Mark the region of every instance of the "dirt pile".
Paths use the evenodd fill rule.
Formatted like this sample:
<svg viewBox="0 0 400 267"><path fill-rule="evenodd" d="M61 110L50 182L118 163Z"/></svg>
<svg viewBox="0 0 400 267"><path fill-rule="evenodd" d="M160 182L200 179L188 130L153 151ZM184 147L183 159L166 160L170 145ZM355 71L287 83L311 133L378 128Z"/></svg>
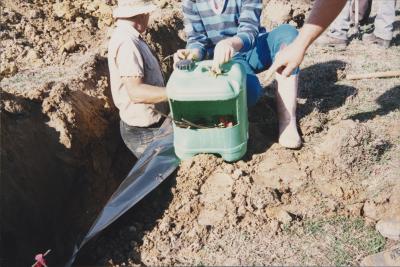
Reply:
<svg viewBox="0 0 400 267"><path fill-rule="evenodd" d="M309 251L303 249L301 242L292 239L292 230L299 236L306 235L305 231L314 218L320 218L326 216L359 216L369 209L370 202L364 194L363 175L368 169L368 164L375 161L379 149L376 145L378 141L366 126L350 121L344 121L338 125L332 126L321 145L314 150L298 153L285 150L275 145L262 155L247 162L241 161L235 164L228 164L212 156L201 155L182 163L176 178L176 185L172 192L174 196L169 206L155 228L144 237L143 244L140 248L141 261L147 265L163 264L167 265L180 264L230 265L295 264L301 262L302 254L324 253L315 248ZM393 199L373 206L374 212L382 213L389 207L396 210L395 192L394 188L390 194ZM304 264L331 263L328 259L321 261L320 257L309 258ZM369 238L365 237L365 242L380 242L381 247L384 241L377 233ZM358 227L361 235L374 230L362 223ZM285 258L281 257L289 247L299 252ZM335 229L326 221L321 221L329 230L329 235L334 235ZM368 249L357 247L355 253L366 255ZM343 223L354 224L343 217ZM291 238L290 244L286 242L285 238Z"/></svg>
<svg viewBox="0 0 400 267"><path fill-rule="evenodd" d="M283 23L288 23L294 26L299 27L303 26L306 17L311 9L311 1L309 0L288 1L284 0L263 0L263 6L264 6L261 19L261 24L270 30L279 25Z"/></svg>
<svg viewBox="0 0 400 267"><path fill-rule="evenodd" d="M0 78L11 76L22 70L38 67L62 64L71 53L88 51L101 45L101 41L106 33L106 27L112 24L112 8L103 1L64 1L60 2L52 1L37 1L33 2L21 1L2 1L2 14L0 23L2 47L1 56L2 65Z"/></svg>
<svg viewBox="0 0 400 267"><path fill-rule="evenodd" d="M376 162L380 149L380 139L366 125L346 120L338 124L332 125L316 147L293 152L274 145L261 155L255 155L250 159L231 164L211 155L199 155L182 163L171 190L171 200L154 226L149 227L127 221L124 227L109 232L95 246L99 248L106 244L108 239L113 239L115 244L97 256L102 259L97 263L111 265L124 263L131 267L136 264L155 265L254 265L269 264L274 265L307 264L355 264L364 256L377 251L384 246L385 241L372 227L364 222L362 215L373 223L391 210L397 213L396 189L388 186L385 201L379 201L374 194L366 193L365 175L371 171L371 162ZM129 217L136 221L138 215L152 207L148 199ZM114 245L121 244L116 239L129 234L130 238L123 243L125 254L120 254L121 249L115 249ZM136 234L129 230L133 224ZM379 217L371 219L375 212ZM329 250L325 246L338 248Z"/></svg>
<svg viewBox="0 0 400 267"><path fill-rule="evenodd" d="M112 22L111 13L113 2L95 1L37 1L33 2L19 1L3 1L2 5L1 28L2 47L1 52L1 136L2 196L1 203L2 257L5 263L16 266L29 264L35 253L51 248L51 262L60 264L71 251L72 246L86 230L113 191L125 176L134 162L134 158L123 144L118 131L119 117L111 99L106 54L108 27ZM167 17L155 16L152 27L146 37L161 60L183 45L177 31L183 27L179 16L170 10ZM161 62L166 77L172 70L169 60Z"/></svg>
<svg viewBox="0 0 400 267"><path fill-rule="evenodd" d="M152 15L151 27L147 31L145 38L147 42L159 60L166 82L173 69L173 60L172 56L177 50L185 47L183 28L182 14L178 11L173 9L165 9L167 10L162 10Z"/></svg>
<svg viewBox="0 0 400 267"><path fill-rule="evenodd" d="M101 0L91 1L84 0L76 1L53 1L49 0L31 2L21 1L7 1L1 2L2 14L0 22L2 48L0 57L2 61L0 75L0 79L14 75L18 72L29 69L63 64L75 53L83 53L92 51L100 48L103 56L106 52L106 44L104 40L110 33L110 27L113 23L112 10L115 5L116 1L105 1ZM176 36L183 27L180 15L171 16L172 10L168 9L153 15L156 21L153 28L145 38L154 46L154 50L161 59L171 54L183 45L183 41L171 42L169 46L157 46L157 43L164 42L163 36L169 36L170 40L177 40ZM168 3L157 2L163 7L167 7ZM167 67L163 63L164 71L168 73ZM157 35L153 34L157 31Z"/></svg>
<svg viewBox="0 0 400 267"><path fill-rule="evenodd" d="M62 64L73 54L79 52L86 52L101 47L105 54L104 39L109 33L109 26L113 25L112 10L117 1L104 1L100 0L92 1L85 0L73 1L58 1L46 0L31 2L6 0L1 3L2 11L0 22L1 33L0 38L2 42L0 79L14 75L19 71L46 66ZM179 8L181 3L173 1L155 1L162 10L154 14L155 23L147 35L146 39L161 60L184 46L185 37L183 32L182 15ZM276 12L263 12L262 24L270 29L282 23L291 23L296 26L302 26L305 17L310 8L309 0L298 1L294 3L271 0L264 2L265 10L276 10ZM178 42L169 42L170 46L158 45L156 43L164 43L163 36L173 35L171 39ZM164 73L170 73L171 60L171 57L163 66Z"/></svg>
<svg viewBox="0 0 400 267"><path fill-rule="evenodd" d="M367 126L355 122L350 120L343 120L328 133L323 142L317 149L318 155L323 158L324 163L331 162L340 169L352 173L355 171L360 171L360 168L366 168L366 165L378 160L380 154L379 147L384 146L384 141L373 135Z"/></svg>

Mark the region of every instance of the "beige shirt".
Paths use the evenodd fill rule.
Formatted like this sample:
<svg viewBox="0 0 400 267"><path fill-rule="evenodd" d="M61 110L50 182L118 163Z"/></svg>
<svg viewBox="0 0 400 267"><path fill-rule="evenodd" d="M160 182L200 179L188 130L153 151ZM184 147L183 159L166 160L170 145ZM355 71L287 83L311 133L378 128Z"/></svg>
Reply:
<svg viewBox="0 0 400 267"><path fill-rule="evenodd" d="M142 40L138 31L133 27L132 22L125 20L118 20L117 25L110 40L108 48L108 61L110 74L111 88L114 103L119 110L120 118L129 125L143 127L149 126L159 121L162 116L151 109L154 108L162 112L166 112L167 106L165 102L157 105L149 104L136 104L131 101L126 88L123 84L121 78L125 76L134 77L139 77L143 78L145 84L164 87L164 81L160 66L157 60L146 43Z"/></svg>

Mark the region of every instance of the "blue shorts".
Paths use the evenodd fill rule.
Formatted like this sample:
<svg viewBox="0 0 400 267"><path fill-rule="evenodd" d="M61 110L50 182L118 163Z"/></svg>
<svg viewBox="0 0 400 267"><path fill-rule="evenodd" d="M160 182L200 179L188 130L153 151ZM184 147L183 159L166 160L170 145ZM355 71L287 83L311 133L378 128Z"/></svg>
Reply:
<svg viewBox="0 0 400 267"><path fill-rule="evenodd" d="M262 94L262 87L256 75L256 74L265 70L272 65L276 55L279 52L282 45L287 45L293 42L298 35L298 31L292 25L284 24L267 33L260 33L256 41L255 47L251 50L245 53L238 54L233 57L233 61L241 63L245 67L247 74L247 98L248 106L254 106ZM299 70L298 67L292 74L298 74Z"/></svg>

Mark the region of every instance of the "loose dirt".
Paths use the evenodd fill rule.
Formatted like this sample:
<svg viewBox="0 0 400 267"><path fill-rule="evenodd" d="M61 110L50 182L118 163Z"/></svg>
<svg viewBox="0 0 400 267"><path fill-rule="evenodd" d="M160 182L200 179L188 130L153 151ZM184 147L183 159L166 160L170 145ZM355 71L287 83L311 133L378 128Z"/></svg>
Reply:
<svg viewBox="0 0 400 267"><path fill-rule="evenodd" d="M50 263L59 264L69 257L73 246L86 231L102 207L136 161L120 139L118 113L111 101L106 54L107 40L110 32L112 3L85 1L62 2L48 1L2 1L1 6L1 97L1 236L1 262L8 266L30 265L34 254L51 248ZM182 22L172 9L167 16L153 21L153 26L147 36L160 59L170 54L184 44L176 29L182 28ZM172 68L166 60L162 65L167 77ZM160 38L172 42L167 48L158 43ZM165 34L155 36L154 31Z"/></svg>
<svg viewBox="0 0 400 267"><path fill-rule="evenodd" d="M392 246L395 242L384 238L373 227L382 218L399 215L400 135L400 90L398 78L349 81L341 79L343 74L400 69L400 64L396 59L399 53L399 25L396 21L394 46L387 50L365 45L356 39L343 51L311 47L302 66L298 103L299 125L305 145L299 150L287 150L277 145L277 124L275 111L274 82L265 81L265 94L259 103L249 111L250 133L248 153L240 162L228 163L213 155L200 155L182 162L177 172L96 239L90 242L81 253L78 263L115 266L164 265L357 265L366 256ZM28 265L38 251L53 249L51 262L60 264L70 254L73 243L83 235L107 199L129 171L135 160L123 144L118 132L118 115L110 96L106 55L106 44L113 22L111 16L113 1L3 1L1 21L1 163L2 177L1 208L2 262L11 266ZM151 26L145 37L160 60L166 79L172 71L172 59L167 57L184 45L183 23L178 3L173 1L158 1L161 11L153 16ZM271 0L264 2L263 23L268 29L283 22L301 26L310 9L309 1L288 2Z"/></svg>

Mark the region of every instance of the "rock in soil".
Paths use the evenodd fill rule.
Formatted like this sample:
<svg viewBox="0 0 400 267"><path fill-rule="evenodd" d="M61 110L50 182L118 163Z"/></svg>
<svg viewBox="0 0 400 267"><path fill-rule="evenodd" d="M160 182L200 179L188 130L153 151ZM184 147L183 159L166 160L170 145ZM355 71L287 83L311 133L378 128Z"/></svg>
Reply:
<svg viewBox="0 0 400 267"><path fill-rule="evenodd" d="M381 235L390 239L393 240L399 241L400 239L400 215L399 215L395 217L391 217L380 220L376 225L376 229Z"/></svg>
<svg viewBox="0 0 400 267"><path fill-rule="evenodd" d="M400 246L398 246L388 250L375 254L368 256L362 260L360 266L400 266Z"/></svg>
<svg viewBox="0 0 400 267"><path fill-rule="evenodd" d="M386 211L385 206L375 202L371 200L367 200L364 204L363 210L364 216L372 220L377 221L381 219L385 214Z"/></svg>

